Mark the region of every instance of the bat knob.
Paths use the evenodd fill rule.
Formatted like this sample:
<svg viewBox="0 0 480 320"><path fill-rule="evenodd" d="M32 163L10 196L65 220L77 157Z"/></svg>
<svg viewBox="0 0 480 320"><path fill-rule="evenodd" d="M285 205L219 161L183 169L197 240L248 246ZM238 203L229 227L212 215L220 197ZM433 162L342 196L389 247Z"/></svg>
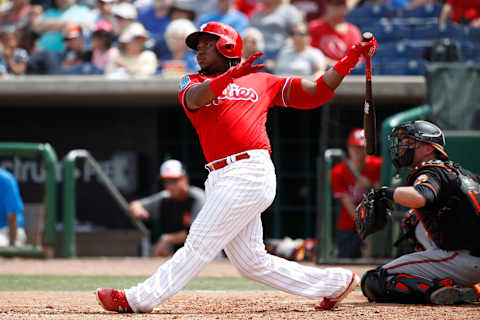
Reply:
<svg viewBox="0 0 480 320"><path fill-rule="evenodd" d="M369 42L371 39L372 41L373 35L371 32L364 32L362 35L362 41L365 42Z"/></svg>

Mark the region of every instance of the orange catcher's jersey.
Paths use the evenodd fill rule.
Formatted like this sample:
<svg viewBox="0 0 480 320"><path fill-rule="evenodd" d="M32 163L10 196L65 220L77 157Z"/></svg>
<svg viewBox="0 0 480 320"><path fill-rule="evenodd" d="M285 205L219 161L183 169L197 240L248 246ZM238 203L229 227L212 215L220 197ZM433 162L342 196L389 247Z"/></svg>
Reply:
<svg viewBox="0 0 480 320"><path fill-rule="evenodd" d="M286 106L285 95L289 78L282 78L266 73L253 73L234 80L223 90L222 94L208 104L192 112L186 107L184 97L186 91L196 84L203 82L213 77L197 74L186 76L181 80L178 96L184 110L197 132L207 162L211 162L243 151L255 149L265 149L271 152L270 142L266 130L266 123L268 110L275 105Z"/></svg>

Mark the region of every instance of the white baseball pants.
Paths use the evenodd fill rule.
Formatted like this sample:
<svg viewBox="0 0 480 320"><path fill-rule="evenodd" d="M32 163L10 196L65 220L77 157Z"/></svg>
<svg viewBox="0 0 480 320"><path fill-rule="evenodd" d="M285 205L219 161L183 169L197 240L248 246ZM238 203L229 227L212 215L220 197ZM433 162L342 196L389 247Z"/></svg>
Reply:
<svg viewBox="0 0 480 320"><path fill-rule="evenodd" d="M234 162L223 168L210 173L206 182L206 202L191 227L185 244L149 278L143 282L125 291L128 302L135 312L151 312L158 305L179 291L187 284L211 261L224 249L230 261L244 277L257 281L277 289L290 293L312 298L328 297L335 298L345 291L352 278L352 272L342 268L329 268L325 269L303 266L295 262L267 254L263 242L263 232L260 215L271 204L275 196L276 182L274 167L267 150L249 150L250 158Z"/></svg>

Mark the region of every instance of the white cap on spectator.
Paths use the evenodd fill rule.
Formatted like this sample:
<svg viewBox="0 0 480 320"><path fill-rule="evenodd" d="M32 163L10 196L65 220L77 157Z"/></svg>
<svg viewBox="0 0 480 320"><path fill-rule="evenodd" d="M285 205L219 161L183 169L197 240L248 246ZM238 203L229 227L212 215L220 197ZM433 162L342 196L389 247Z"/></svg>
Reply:
<svg viewBox="0 0 480 320"><path fill-rule="evenodd" d="M122 43L126 43L129 42L138 37L148 38L148 33L142 24L136 22L128 25L125 29L121 34L118 40L118 41Z"/></svg>
<svg viewBox="0 0 480 320"><path fill-rule="evenodd" d="M161 165L160 170L159 178L164 179L172 179L179 178L185 175L186 173L181 162L177 160L173 159L171 159L166 161Z"/></svg>
<svg viewBox="0 0 480 320"><path fill-rule="evenodd" d="M116 5L112 8L112 11L113 15L118 16L124 19L130 19L135 20L137 17L137 12L136 8L133 4L125 2L123 2Z"/></svg>
<svg viewBox="0 0 480 320"><path fill-rule="evenodd" d="M106 3L112 3L117 1L115 0L98 0L98 1Z"/></svg>

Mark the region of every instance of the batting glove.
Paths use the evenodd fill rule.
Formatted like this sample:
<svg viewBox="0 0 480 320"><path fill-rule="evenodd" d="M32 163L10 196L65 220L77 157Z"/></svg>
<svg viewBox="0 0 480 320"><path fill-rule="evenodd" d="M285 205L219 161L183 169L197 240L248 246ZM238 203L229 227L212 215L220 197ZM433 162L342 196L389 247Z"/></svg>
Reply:
<svg viewBox="0 0 480 320"><path fill-rule="evenodd" d="M209 82L210 89L215 96L220 96L225 88L230 84L233 80L241 77L258 71L264 68L264 64L254 65L251 64L263 54L263 52L257 52L253 54L246 60L237 65L232 67L224 73Z"/></svg>
<svg viewBox="0 0 480 320"><path fill-rule="evenodd" d="M228 72L231 72L231 77L234 79L256 72L263 69L264 68L264 64L254 65L252 65L253 62L261 56L263 55L263 52L257 52L253 54L248 58L248 59L237 65L231 68Z"/></svg>
<svg viewBox="0 0 480 320"><path fill-rule="evenodd" d="M348 75L357 64L361 56L370 56L370 57L374 55L377 49L378 45L374 36L370 41L366 42L359 42L354 45L349 49L348 49L346 54L334 67L335 70L343 76Z"/></svg>

